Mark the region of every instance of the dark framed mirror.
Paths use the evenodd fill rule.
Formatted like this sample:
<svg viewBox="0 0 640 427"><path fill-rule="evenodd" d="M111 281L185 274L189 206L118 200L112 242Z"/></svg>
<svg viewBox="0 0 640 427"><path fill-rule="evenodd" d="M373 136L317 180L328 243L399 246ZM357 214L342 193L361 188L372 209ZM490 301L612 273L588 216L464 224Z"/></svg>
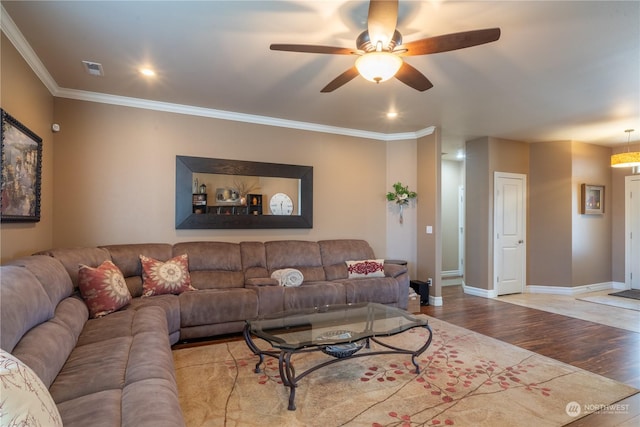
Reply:
<svg viewBox="0 0 640 427"><path fill-rule="evenodd" d="M176 229L266 229L289 228L313 228L313 167L306 166L184 156L176 156Z"/></svg>

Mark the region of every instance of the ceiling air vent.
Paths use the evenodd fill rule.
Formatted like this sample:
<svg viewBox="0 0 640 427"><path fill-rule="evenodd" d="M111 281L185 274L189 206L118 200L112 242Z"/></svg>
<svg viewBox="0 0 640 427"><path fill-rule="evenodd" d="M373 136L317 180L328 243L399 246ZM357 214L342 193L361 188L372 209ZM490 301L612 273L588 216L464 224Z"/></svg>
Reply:
<svg viewBox="0 0 640 427"><path fill-rule="evenodd" d="M102 64L96 62L88 61L82 61L84 67L87 73L93 76L104 76L102 65Z"/></svg>

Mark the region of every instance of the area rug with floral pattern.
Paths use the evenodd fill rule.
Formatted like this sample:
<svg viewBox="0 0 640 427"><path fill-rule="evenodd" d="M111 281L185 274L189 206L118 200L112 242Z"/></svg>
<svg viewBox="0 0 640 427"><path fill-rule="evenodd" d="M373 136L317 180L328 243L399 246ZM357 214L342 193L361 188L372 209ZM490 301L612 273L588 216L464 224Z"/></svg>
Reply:
<svg viewBox="0 0 640 427"><path fill-rule="evenodd" d="M433 318L428 317L433 333L433 343L418 359L421 370L417 375L409 355L380 355L347 359L313 372L300 380L296 393L296 411L288 411L289 390L281 383L277 360L266 357L260 373L253 372L258 359L242 340L183 348L173 351L181 406L188 426L369 426L561 426L608 406L640 391L632 387ZM404 348L419 348L426 340L427 330L417 328L383 340ZM293 355L292 360L297 373L331 356L321 352ZM261 348L270 348L266 342L257 340Z"/></svg>

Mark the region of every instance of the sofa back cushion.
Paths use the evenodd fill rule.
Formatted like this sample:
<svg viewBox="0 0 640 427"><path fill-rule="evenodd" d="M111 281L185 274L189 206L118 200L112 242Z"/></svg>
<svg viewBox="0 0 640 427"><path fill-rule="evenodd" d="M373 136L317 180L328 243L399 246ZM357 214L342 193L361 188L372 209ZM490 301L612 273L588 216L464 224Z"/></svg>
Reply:
<svg viewBox="0 0 640 427"><path fill-rule="evenodd" d="M87 247L81 247L77 248L67 248L53 249L40 252L37 254L44 255L48 255L60 261L69 275L73 284L74 288L78 288L78 277L79 265L82 264L92 267L97 267L107 260L111 260L109 252L103 248Z"/></svg>
<svg viewBox="0 0 640 427"><path fill-rule="evenodd" d="M26 268L15 265L5 265L0 268L1 283L0 288L0 310L2 314L2 320L0 324L0 347L10 354L26 332L53 317L54 307L49 297L41 284L34 274Z"/></svg>
<svg viewBox="0 0 640 427"><path fill-rule="evenodd" d="M355 260L375 259L374 252L367 241L355 239L337 239L335 240L329 240L319 241L318 243L327 280L336 280L348 278L348 273L346 261Z"/></svg>
<svg viewBox="0 0 640 427"><path fill-rule="evenodd" d="M270 274L277 270L287 268L293 268L301 271L304 277L304 282L317 281L322 281L326 279L319 247L317 242L289 240L283 241L270 241L264 243L266 255L267 269Z"/></svg>
<svg viewBox="0 0 640 427"><path fill-rule="evenodd" d="M263 242L257 242L254 241L250 242L241 242L240 245L242 265L246 279L265 278L269 278L269 273L267 268L265 247Z"/></svg>
<svg viewBox="0 0 640 427"><path fill-rule="evenodd" d="M173 256L187 254L189 259L189 267L191 278L191 285L197 289L228 288L233 288L244 287L244 277L241 260L240 247L239 243L219 242L186 242L178 243L173 246Z"/></svg>
<svg viewBox="0 0 640 427"><path fill-rule="evenodd" d="M142 277L142 269L140 259L141 255L161 261L166 261L172 258L172 245L159 243L149 243L145 244L128 244L103 246L102 248L108 251L114 264L119 268L124 277L132 297L139 297L143 294Z"/></svg>
<svg viewBox="0 0 640 427"><path fill-rule="evenodd" d="M49 256L39 255L25 257L11 261L6 265L15 265L23 267L30 271L37 278L49 297L54 308L61 301L74 293L74 287L70 277L67 271L61 262Z"/></svg>

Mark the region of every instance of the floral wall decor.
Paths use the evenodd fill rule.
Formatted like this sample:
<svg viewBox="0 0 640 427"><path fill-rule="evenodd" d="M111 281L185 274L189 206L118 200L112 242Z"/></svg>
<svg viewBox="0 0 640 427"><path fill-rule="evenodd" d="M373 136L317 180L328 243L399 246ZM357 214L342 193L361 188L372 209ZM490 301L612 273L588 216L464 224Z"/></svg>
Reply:
<svg viewBox="0 0 640 427"><path fill-rule="evenodd" d="M403 224L403 210L404 206L408 205L411 199L415 199L417 197L417 193L409 190L407 186L403 186L401 182L396 182L393 186L393 191L388 192L386 195L387 200L390 202L395 202L399 207L399 211L400 215L399 220L400 224Z"/></svg>

